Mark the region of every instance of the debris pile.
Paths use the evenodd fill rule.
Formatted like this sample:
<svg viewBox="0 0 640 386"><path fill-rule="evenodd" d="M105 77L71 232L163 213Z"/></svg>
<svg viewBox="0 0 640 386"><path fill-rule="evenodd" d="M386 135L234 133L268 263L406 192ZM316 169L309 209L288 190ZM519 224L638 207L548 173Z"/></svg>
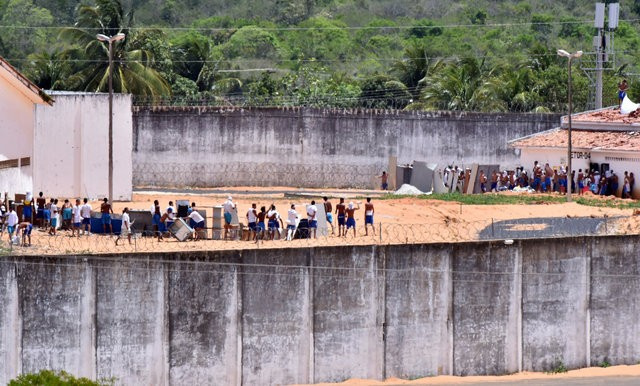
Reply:
<svg viewBox="0 0 640 386"><path fill-rule="evenodd" d="M397 195L419 195L424 194L423 192L418 189L414 186L409 184L404 184L394 193Z"/></svg>

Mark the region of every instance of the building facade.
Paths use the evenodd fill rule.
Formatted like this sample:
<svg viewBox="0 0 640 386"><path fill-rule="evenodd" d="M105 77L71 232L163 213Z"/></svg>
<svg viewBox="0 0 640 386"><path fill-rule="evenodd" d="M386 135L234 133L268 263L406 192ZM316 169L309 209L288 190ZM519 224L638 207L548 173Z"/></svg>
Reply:
<svg viewBox="0 0 640 386"><path fill-rule="evenodd" d="M572 149L571 153L572 169L576 174L580 171L597 171L603 174L608 171L617 175L619 179L619 189L616 195L621 196L624 173L632 173L637 177L640 172L640 119L628 114L621 114L617 107L576 114L572 116ZM548 163L552 168L557 169L566 165L568 157L568 118L563 116L560 127L510 141L511 146L520 151L520 158L523 166L530 169L536 160L542 164ZM636 198L640 197L640 189L636 184L633 188L632 197Z"/></svg>
<svg viewBox="0 0 640 386"><path fill-rule="evenodd" d="M48 196L65 198L86 197L94 199L108 196L108 126L109 122L108 107L108 93L49 92L45 93L4 60L0 58L0 151L0 192L8 192L11 198L15 193L37 192L42 191ZM113 200L130 200L132 192L132 104L130 95L115 94L113 100L113 145L114 167Z"/></svg>

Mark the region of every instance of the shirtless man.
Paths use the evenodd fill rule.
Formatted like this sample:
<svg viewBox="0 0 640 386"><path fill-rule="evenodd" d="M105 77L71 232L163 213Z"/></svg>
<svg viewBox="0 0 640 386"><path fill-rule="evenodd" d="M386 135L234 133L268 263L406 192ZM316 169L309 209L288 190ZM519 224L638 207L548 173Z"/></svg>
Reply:
<svg viewBox="0 0 640 386"><path fill-rule="evenodd" d="M336 210L338 225L339 233L338 237L346 236L346 227L345 229L346 222L346 218L345 211L346 207L344 203L344 198L340 198L339 204L336 205Z"/></svg>
<svg viewBox="0 0 640 386"><path fill-rule="evenodd" d="M22 247L27 246L26 241L28 237L29 243L28 241L28 246L31 246L31 234L33 227L33 225L29 222L31 221L24 221L18 224L16 235L17 233L18 235L21 230L22 232Z"/></svg>
<svg viewBox="0 0 640 386"><path fill-rule="evenodd" d="M533 172L534 181L532 186L537 192L541 192L542 190L542 168L539 166L537 161L536 160Z"/></svg>
<svg viewBox="0 0 640 386"><path fill-rule="evenodd" d="M497 192L498 190L498 174L496 170L495 170L492 172L491 179L490 191L493 192Z"/></svg>
<svg viewBox="0 0 640 386"><path fill-rule="evenodd" d="M270 209L267 213L268 223L268 227L271 240L274 240L276 232L278 235L280 240L279 226L280 224L280 228L284 228L283 220L280 215L276 209L276 206L272 204Z"/></svg>
<svg viewBox="0 0 640 386"><path fill-rule="evenodd" d="M581 195L583 194L584 186L584 174L582 170L583 169L579 169L577 179L578 190L578 194Z"/></svg>
<svg viewBox="0 0 640 386"><path fill-rule="evenodd" d="M386 172L387 171L383 171L381 175L377 177L381 179L381 189L383 190L387 190L388 188L388 176Z"/></svg>
<svg viewBox="0 0 640 386"><path fill-rule="evenodd" d="M373 221L374 211L375 213L374 206L371 202L371 198L369 197L365 200L367 201L365 205L365 236L368 236L368 225L370 225L374 236L376 235ZM355 226L354 228L354 233L355 231Z"/></svg>
<svg viewBox="0 0 640 386"><path fill-rule="evenodd" d="M266 217L267 213L265 206L262 206L260 210L257 214L256 235L255 240L256 238L256 243L258 243L259 238L263 238L265 229L266 229L265 222Z"/></svg>
<svg viewBox="0 0 640 386"><path fill-rule="evenodd" d="M549 163L545 163L544 171L545 173L545 183L546 191L549 192L553 191L552 183L552 179L554 175L554 171L549 165Z"/></svg>
<svg viewBox="0 0 640 386"><path fill-rule="evenodd" d="M479 178L480 186L481 193L486 193L486 186L487 178L483 170L480 170Z"/></svg>
<svg viewBox="0 0 640 386"><path fill-rule="evenodd" d="M345 234L345 238L347 232L349 228L353 228L353 232L355 238L356 236L356 224L354 214L355 211L360 209L359 204L359 202L355 208L353 202L349 202L347 209L345 211L347 215L346 227Z"/></svg>
<svg viewBox="0 0 640 386"><path fill-rule="evenodd" d="M44 211L46 204L46 199L43 194L43 192L39 192L39 196L36 200L37 211L36 214L37 225L42 228L46 226L44 218Z"/></svg>
<svg viewBox="0 0 640 386"><path fill-rule="evenodd" d="M324 196L326 197L323 197L325 213L326 213L326 218L327 222L331 225L332 231L332 235L334 235L333 215L332 216L333 209L332 204L328 199L328 197Z"/></svg>
<svg viewBox="0 0 640 386"><path fill-rule="evenodd" d="M105 197L102 204L101 205L101 218L103 226L103 230L106 235L107 231L107 228L109 228L109 233L112 234L113 232L111 221L111 214L113 214L112 206L111 205L108 200L109 199Z"/></svg>

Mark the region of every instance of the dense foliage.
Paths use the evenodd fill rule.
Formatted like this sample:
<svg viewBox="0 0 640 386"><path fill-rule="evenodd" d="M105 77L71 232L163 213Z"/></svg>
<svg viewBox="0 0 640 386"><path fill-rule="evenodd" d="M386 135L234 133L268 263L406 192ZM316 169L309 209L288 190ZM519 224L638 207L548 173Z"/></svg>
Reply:
<svg viewBox="0 0 640 386"><path fill-rule="evenodd" d="M77 378L70 374L63 371L42 370L37 373L23 374L12 380L8 384L8 386L106 386L114 384L114 380L107 380L93 381L87 378Z"/></svg>
<svg viewBox="0 0 640 386"><path fill-rule="evenodd" d="M0 54L44 88L93 91L106 90L108 44L95 40L98 32L110 36L123 31L127 39L114 43L114 89L137 94L139 103L205 103L251 105L303 105L326 107L404 108L415 110L534 111L565 111L567 98L567 60L556 56L556 49L592 51L594 2L580 0L562 1L381 0L166 0L0 0ZM620 25L615 34L615 59L605 71L605 105L617 104L616 85L621 77L629 77L632 99L640 100L640 93L635 89L640 53L640 0L622 3ZM592 66L593 56L588 54L574 65L574 101L577 110L586 108L592 84L581 68Z"/></svg>

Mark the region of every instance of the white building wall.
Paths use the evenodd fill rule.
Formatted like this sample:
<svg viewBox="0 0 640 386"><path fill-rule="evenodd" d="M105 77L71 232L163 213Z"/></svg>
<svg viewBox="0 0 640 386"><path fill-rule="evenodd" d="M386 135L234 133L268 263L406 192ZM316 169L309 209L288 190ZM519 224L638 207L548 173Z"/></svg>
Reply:
<svg viewBox="0 0 640 386"><path fill-rule="evenodd" d="M34 107L34 102L28 99L24 94L1 76L0 78L0 161L27 157L31 157L33 149ZM27 166L19 168L0 169L0 191L9 193L24 192L31 188L31 168Z"/></svg>
<svg viewBox="0 0 640 386"><path fill-rule="evenodd" d="M33 164L34 170L34 191L43 191L47 196L100 198L108 196L108 94L55 92L51 94L55 100L54 106L38 106L36 112L35 147ZM114 161L113 186L114 200L130 200L132 192L132 120L131 99L130 95L115 94L113 101L113 150Z"/></svg>
<svg viewBox="0 0 640 386"><path fill-rule="evenodd" d="M633 172L635 177L636 181L632 194L633 198L640 198L640 152L632 152L628 151L624 152L603 151L580 149L573 149L572 168L577 173L578 169L588 170L591 162L601 164L605 163L609 164L609 169L616 173L619 178L619 185L618 196L621 195L623 184L625 171ZM523 165L527 171L531 169L535 160L544 165L547 162L553 167L566 164L567 153L565 149L554 149L522 148L520 158Z"/></svg>
<svg viewBox="0 0 640 386"><path fill-rule="evenodd" d="M521 164L526 170L530 171L533 167L534 162L536 161L540 164L545 165L547 162L553 169L558 169L562 166L566 165L567 161L567 149L539 148L522 148L520 158ZM579 169L588 170L590 161L587 157L590 152L584 149L572 149L573 156L572 159L572 169L577 172Z"/></svg>

